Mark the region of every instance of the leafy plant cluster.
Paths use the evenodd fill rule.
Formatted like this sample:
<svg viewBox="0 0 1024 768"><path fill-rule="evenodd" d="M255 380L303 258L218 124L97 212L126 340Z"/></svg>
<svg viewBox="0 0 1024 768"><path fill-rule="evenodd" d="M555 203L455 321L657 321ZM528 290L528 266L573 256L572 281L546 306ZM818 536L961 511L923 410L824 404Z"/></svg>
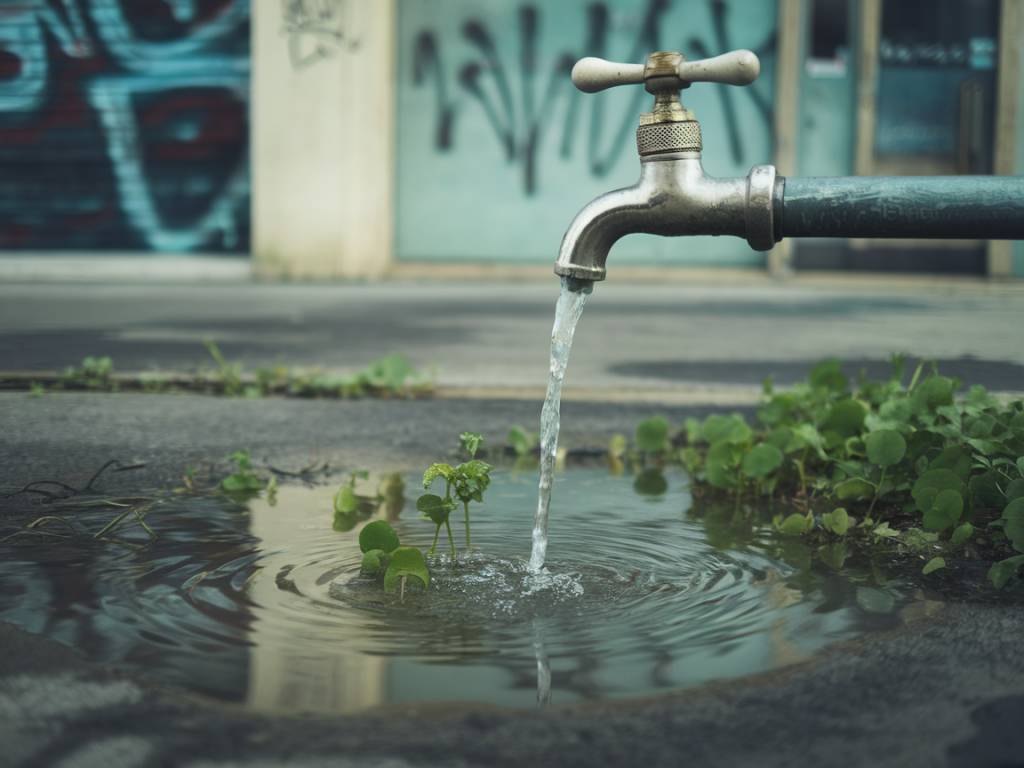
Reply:
<svg viewBox="0 0 1024 768"><path fill-rule="evenodd" d="M736 501L782 499L793 504L799 511L775 517L774 525L782 535L801 535L819 531L838 537L861 533L873 540L893 539L913 549L953 553L969 544L982 529L995 561L988 576L1000 588L1024 565L1024 401L1001 402L976 385L957 400L960 383L921 363L904 386L904 362L896 358L892 376L880 382L862 379L852 384L835 359L815 365L806 382L779 392L767 381L754 426L739 414L714 414L703 420L688 419L677 439L671 440L669 423L661 417L643 421L637 428L634 451L640 456L679 461L693 477L695 493L726 495ZM618 438L609 449L613 455L629 455L624 438ZM943 567L946 559L936 555L925 564L926 573Z"/></svg>
<svg viewBox="0 0 1024 768"><path fill-rule="evenodd" d="M227 361L217 345L210 340L203 344L217 366L211 378L200 373L197 383L201 385L212 385L221 393L228 396L260 397L276 395L310 398L355 398L367 396L386 397L408 397L429 393L433 388L430 379L416 370L407 358L396 353L372 361L366 368L351 375L343 376L326 374L316 370L296 370L283 366L256 369L253 374L247 374L240 363Z"/></svg>
<svg viewBox="0 0 1024 768"><path fill-rule="evenodd" d="M446 529L453 562L458 557L449 517L459 504L463 507L467 550L471 545L470 506L472 502L482 503L484 494L490 483L491 465L475 458L484 442L478 433L464 432L460 435L461 446L469 458L456 466L446 463L434 463L424 472L423 485L427 491L440 479L445 483L444 496L426 492L417 499L417 509L436 526L429 556L435 555L442 525ZM403 597L407 579L414 578L425 588L429 586L430 577L426 559L418 548L401 545L397 534L385 519L369 522L360 532L359 541L363 557L361 571L368 575L384 574L384 590L391 593L400 587ZM334 498L335 530L350 530L349 521L372 513L373 505L371 500L356 494L356 480L366 478L366 473L353 473Z"/></svg>
<svg viewBox="0 0 1024 768"><path fill-rule="evenodd" d="M463 507L466 544L468 550L471 546L470 503L483 503L483 496L490 484L490 473L493 468L490 464L475 458L482 445L482 438L478 433L464 432L460 436L460 442L468 457L466 462L453 466L447 463L433 463L424 471L423 488L428 491L439 478L444 481L444 496L428 493L421 495L417 501L417 509L436 526L430 553L435 554L441 528L445 526L452 558L458 556L449 518L460 503Z"/></svg>
<svg viewBox="0 0 1024 768"><path fill-rule="evenodd" d="M215 366L211 369L201 369L193 375L173 378L157 373L143 373L131 378L123 376L115 379L113 360L109 357L86 356L80 366L67 368L58 378L45 381L36 376L31 380L5 380L7 386L28 386L34 396L41 396L48 386L54 390L72 389L111 392L130 390L156 394L183 391L256 398L275 395L306 398L413 397L425 396L433 391L433 382L430 376L414 368L407 358L398 354L381 357L362 370L350 375L333 375L314 370L298 370L283 366L256 369L250 373L238 362L229 361L214 342L206 341L204 346Z"/></svg>
<svg viewBox="0 0 1024 768"><path fill-rule="evenodd" d="M58 383L59 388L111 391L117 391L117 382L113 379L114 367L112 359L108 356L86 356L79 367L70 366L65 369ZM33 392L38 393L39 389L33 389Z"/></svg>

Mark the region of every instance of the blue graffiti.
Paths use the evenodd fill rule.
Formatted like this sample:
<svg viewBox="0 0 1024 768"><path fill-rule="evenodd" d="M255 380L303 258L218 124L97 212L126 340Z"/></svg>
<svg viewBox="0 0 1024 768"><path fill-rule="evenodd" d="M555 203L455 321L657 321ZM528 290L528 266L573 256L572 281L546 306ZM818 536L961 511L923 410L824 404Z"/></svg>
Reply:
<svg viewBox="0 0 1024 768"><path fill-rule="evenodd" d="M248 250L250 181L248 164L249 0L152 0L144 4L115 0L33 0L0 7L0 216L0 248L150 249L159 251Z"/></svg>

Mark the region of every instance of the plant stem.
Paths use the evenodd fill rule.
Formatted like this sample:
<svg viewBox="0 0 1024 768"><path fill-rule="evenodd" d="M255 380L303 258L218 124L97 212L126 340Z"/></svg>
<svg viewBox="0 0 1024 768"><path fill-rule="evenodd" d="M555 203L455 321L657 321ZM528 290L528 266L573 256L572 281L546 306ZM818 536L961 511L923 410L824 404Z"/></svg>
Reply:
<svg viewBox="0 0 1024 768"><path fill-rule="evenodd" d="M441 526L438 524L435 528L435 534L429 554L430 556L434 556L436 552L436 547L439 537L440 530Z"/></svg>
<svg viewBox="0 0 1024 768"><path fill-rule="evenodd" d="M457 553L452 532L449 521L446 518L445 523L446 530L451 549L451 554L454 561L456 559Z"/></svg>
<svg viewBox="0 0 1024 768"><path fill-rule="evenodd" d="M883 466L878 484L877 484L875 493L865 516L870 517L874 507L881 493L881 487L884 482L887 467Z"/></svg>
<svg viewBox="0 0 1024 768"><path fill-rule="evenodd" d="M466 546L467 550L470 548L471 544L470 521L469 508L469 501L463 501L464 508L466 540Z"/></svg>

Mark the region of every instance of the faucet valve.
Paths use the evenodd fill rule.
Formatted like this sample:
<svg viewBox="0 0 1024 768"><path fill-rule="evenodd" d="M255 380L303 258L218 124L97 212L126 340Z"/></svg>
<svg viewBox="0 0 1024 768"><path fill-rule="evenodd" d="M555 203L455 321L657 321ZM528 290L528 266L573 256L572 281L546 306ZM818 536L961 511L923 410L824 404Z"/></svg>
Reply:
<svg viewBox="0 0 1024 768"><path fill-rule="evenodd" d="M691 111L680 103L679 92L697 82L711 82L741 86L752 83L759 74L760 64L756 54L748 50L736 50L713 58L689 61L679 52L656 52L649 55L645 64L616 63L593 57L582 58L572 69L572 81L580 91L594 93L619 85L642 84L656 98L652 111L641 115L637 135L638 150L641 157L672 152L700 152L702 148L700 125Z"/></svg>
<svg viewBox="0 0 1024 768"><path fill-rule="evenodd" d="M614 86L644 83L651 94L663 89L682 90L697 82L712 82L740 86L751 84L759 76L760 64L758 57L750 50L740 49L707 59L689 61L679 52L657 52L650 54L645 64L617 63L594 57L587 57L579 60L572 69L572 81L579 90L588 93L595 93Z"/></svg>

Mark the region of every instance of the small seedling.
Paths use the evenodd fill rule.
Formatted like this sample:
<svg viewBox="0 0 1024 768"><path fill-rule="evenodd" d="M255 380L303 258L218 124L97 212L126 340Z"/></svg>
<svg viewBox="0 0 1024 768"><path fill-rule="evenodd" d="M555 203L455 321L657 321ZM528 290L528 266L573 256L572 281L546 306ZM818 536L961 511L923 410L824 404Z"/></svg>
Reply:
<svg viewBox="0 0 1024 768"><path fill-rule="evenodd" d="M363 553L361 571L369 576L384 573L383 585L386 592L400 591L403 601L408 578L413 578L420 582L424 588L429 587L430 576L425 559L419 549L401 545L398 535L386 521L377 520L367 524L361 531L359 537L360 549Z"/></svg>
<svg viewBox="0 0 1024 768"><path fill-rule="evenodd" d="M347 480L333 496L333 530L341 532L348 531L355 527L359 519L367 517L373 512L375 507L368 498L359 496L356 491L356 485L358 481L368 479L369 473L363 470L359 470L351 473Z"/></svg>
<svg viewBox="0 0 1024 768"><path fill-rule="evenodd" d="M207 339L202 344L213 359L217 366L217 379L222 393L227 396L239 396L244 394L244 386L242 380L242 366L238 363L228 363L217 344L212 340Z"/></svg>
<svg viewBox="0 0 1024 768"><path fill-rule="evenodd" d="M235 471L221 480L220 486L222 490L230 494L242 496L248 496L256 494L268 488L269 482L253 469L249 452L244 450L239 450L231 454L228 458L235 466Z"/></svg>
<svg viewBox="0 0 1024 768"><path fill-rule="evenodd" d="M457 553L451 529L449 518L458 501L463 505L467 549L471 547L470 502L482 503L484 494L490 483L490 473L494 467L475 458L483 442L481 435L465 431L459 436L462 449L469 455L469 460L456 466L446 463L434 463L424 472L423 487L427 491L439 477L445 480L445 496L427 493L417 500L417 507L425 517L435 523L435 537L429 554L435 553L441 526L445 526L453 559Z"/></svg>

